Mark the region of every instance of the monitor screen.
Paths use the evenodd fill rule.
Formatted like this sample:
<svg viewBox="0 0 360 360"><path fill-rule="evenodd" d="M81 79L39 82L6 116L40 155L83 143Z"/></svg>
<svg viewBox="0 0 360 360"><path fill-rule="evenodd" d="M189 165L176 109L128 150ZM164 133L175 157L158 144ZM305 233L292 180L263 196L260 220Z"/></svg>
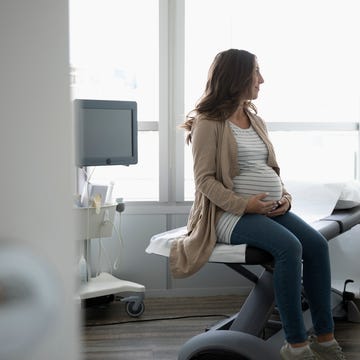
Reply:
<svg viewBox="0 0 360 360"><path fill-rule="evenodd" d="M91 100L76 99L74 103L75 117L76 160L77 167L90 166L117 165L129 165L137 163L137 104L133 101L92 100Z"/></svg>

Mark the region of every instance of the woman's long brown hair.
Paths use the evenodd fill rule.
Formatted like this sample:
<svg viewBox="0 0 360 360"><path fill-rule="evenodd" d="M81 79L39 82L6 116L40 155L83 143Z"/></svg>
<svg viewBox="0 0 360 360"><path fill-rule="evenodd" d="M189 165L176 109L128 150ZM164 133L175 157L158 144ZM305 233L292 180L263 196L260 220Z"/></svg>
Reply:
<svg viewBox="0 0 360 360"><path fill-rule="evenodd" d="M186 140L188 144L191 140L191 130L195 117L202 115L208 119L216 121L225 121L235 112L239 105L240 99L246 98L252 83L252 79L255 62L255 56L248 51L235 49L230 49L217 54L209 70L205 91L193 110L187 114L185 121L180 127L184 129L188 132ZM256 108L248 99L246 106L256 112Z"/></svg>

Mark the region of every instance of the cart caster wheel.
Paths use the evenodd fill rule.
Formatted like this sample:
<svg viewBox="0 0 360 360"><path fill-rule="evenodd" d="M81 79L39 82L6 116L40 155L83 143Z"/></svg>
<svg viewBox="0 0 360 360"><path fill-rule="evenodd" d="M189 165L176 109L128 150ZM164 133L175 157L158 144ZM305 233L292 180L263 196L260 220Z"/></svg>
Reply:
<svg viewBox="0 0 360 360"><path fill-rule="evenodd" d="M145 306L143 302L141 302L136 308L135 304L137 303L133 302L126 302L126 311L129 316L134 317L138 317L142 315L145 309Z"/></svg>

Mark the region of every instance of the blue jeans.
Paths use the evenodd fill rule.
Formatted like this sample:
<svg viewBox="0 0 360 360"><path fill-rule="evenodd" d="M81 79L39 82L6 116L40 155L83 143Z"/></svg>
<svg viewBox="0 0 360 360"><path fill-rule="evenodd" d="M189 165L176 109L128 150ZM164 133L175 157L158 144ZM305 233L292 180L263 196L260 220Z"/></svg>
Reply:
<svg viewBox="0 0 360 360"><path fill-rule="evenodd" d="M334 326L331 309L331 280L329 254L327 240L317 231L293 213L289 212L283 215L272 218L257 214L244 214L237 223L231 235L231 244L246 244L263 249L272 254L275 262L274 273L274 288L276 304L279 310L286 338L289 343L297 343L304 342L307 337L302 315L301 302L302 276L304 289L309 303L315 334L320 335L333 332Z"/></svg>

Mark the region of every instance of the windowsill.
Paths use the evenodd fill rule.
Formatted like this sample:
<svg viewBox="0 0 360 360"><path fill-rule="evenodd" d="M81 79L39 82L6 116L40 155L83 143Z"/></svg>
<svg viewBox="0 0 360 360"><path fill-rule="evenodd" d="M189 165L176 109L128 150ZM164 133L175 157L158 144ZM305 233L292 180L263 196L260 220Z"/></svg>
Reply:
<svg viewBox="0 0 360 360"><path fill-rule="evenodd" d="M125 202L125 209L124 214L128 215L137 214L137 215L142 214L158 214L162 215L171 214L188 214L190 210L192 203L191 201L171 203L151 201L145 202L147 201L134 201L132 202Z"/></svg>

